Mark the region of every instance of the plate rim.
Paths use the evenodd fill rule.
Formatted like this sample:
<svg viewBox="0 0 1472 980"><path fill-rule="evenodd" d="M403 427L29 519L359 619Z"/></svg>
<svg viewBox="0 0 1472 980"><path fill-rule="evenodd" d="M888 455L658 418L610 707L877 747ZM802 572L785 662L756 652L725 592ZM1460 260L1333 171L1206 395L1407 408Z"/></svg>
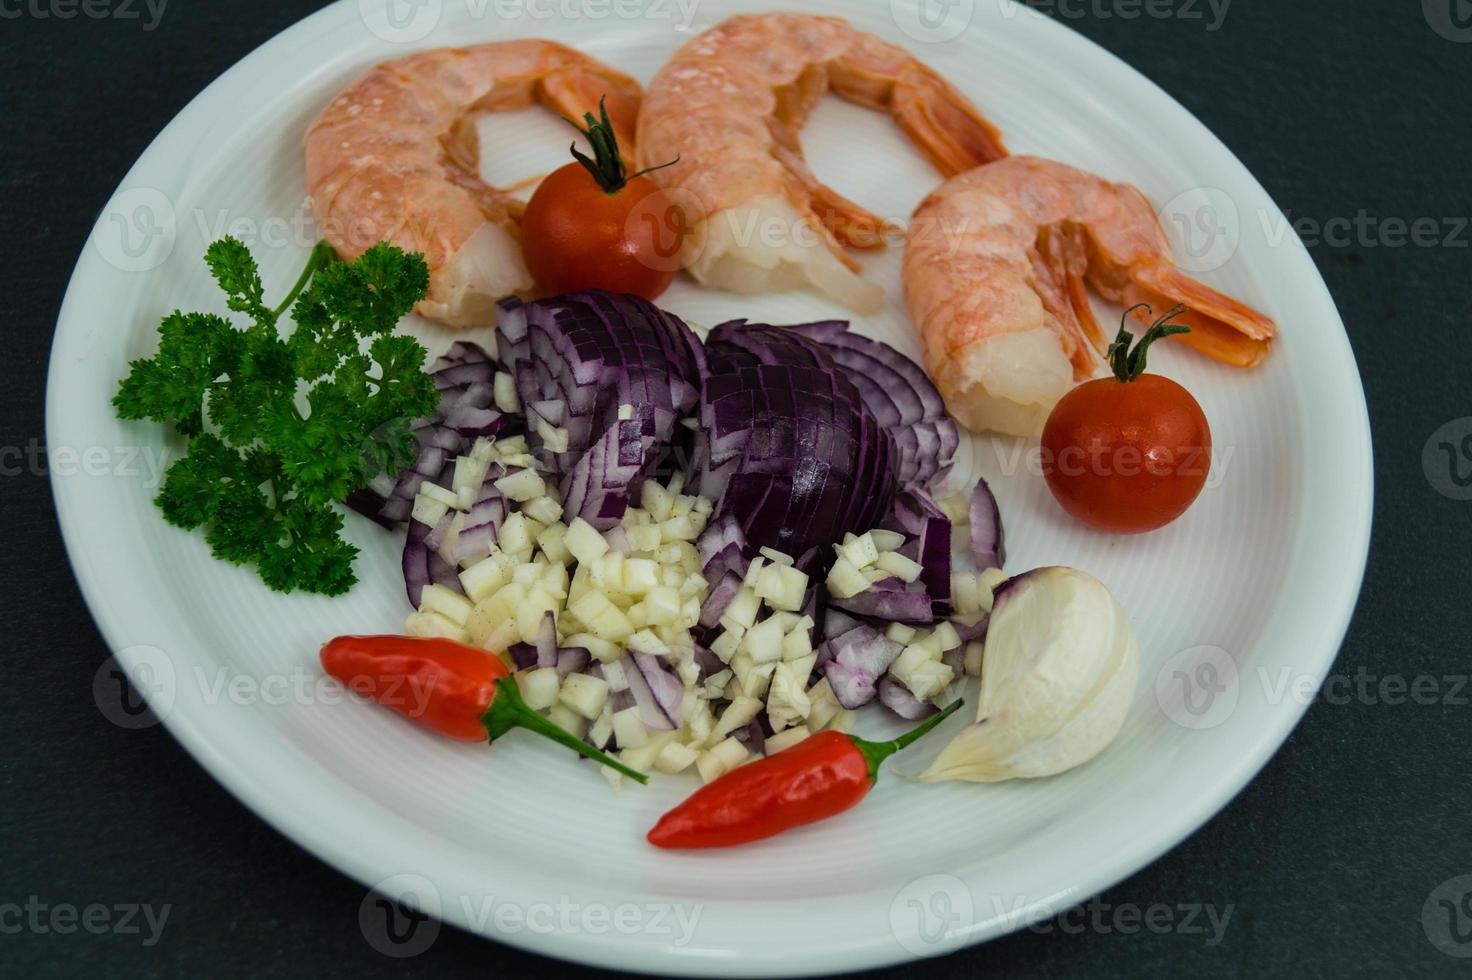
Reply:
<svg viewBox="0 0 1472 980"><path fill-rule="evenodd" d="M489 930L450 907L440 918L463 929L543 955L591 964L665 974L709 973L723 975L814 974L887 965L919 958L895 944L892 937L844 937L841 946L802 951L733 951L663 949L626 944L582 933L547 937L524 930L510 933ZM1373 447L1363 384L1337 305L1304 246L1290 227L1285 247L1307 274L1297 277L1317 294L1310 300L1332 317L1332 338L1344 363L1326 374L1339 381L1347 367L1358 410L1343 422L1357 433L1359 479L1334 502L1334 510L1350 519L1343 544L1351 559L1332 586L1333 608L1320 610L1321 651L1308 675L1320 686L1340 651L1360 593L1367 562L1373 516ZM275 791L256 766L242 764L221 728L175 710L164 719L164 726L212 778L260 818L320 859L369 888L386 877L382 861L354 854L345 835L326 832L314 818L319 812L307 800ZM1305 700L1272 712L1273 726L1213 782L1213 791L1168 818L1169 830L1150 837L1150 843L1100 861L1076 875L1078 898L1097 894L1149 865L1198 830L1237 796L1287 741L1312 702ZM1208 142L1211 155L1270 203L1272 198L1234 153L1192 113L1150 79L1095 42L1023 5L1006 18L1051 35L1048 42L1124 75L1129 87L1184 127L1180 135ZM192 98L147 146L119 183L109 201L131 186L162 147L203 116L209 103L288 45L308 40L312 29L335 25L354 14L354 0L341 0L289 26L251 51ZM127 670L135 667L123 646L120 615L100 573L86 561L87 543L81 533L75 492L53 466L50 473L51 488L69 560L87 606L109 648ZM89 233L68 283L53 338L46 388L46 434L48 446L68 445L67 372L62 356L66 340L85 327L78 314L89 271L101 262ZM974 921L939 953L998 937L1054 914L1052 906L1040 905ZM386 810L374 810L374 823L389 819L410 830L416 825ZM352 795L352 787L338 781L332 791ZM308 772L332 774L319 766L302 764Z"/></svg>

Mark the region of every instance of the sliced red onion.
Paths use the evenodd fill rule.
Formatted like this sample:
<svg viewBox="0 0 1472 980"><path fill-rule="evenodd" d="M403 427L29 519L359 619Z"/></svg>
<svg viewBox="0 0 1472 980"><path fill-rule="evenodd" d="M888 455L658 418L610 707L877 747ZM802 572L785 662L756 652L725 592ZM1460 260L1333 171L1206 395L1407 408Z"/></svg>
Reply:
<svg viewBox="0 0 1472 980"><path fill-rule="evenodd" d="M424 539L424 546L432 551L438 552L442 546L445 536L449 531L457 512L453 510L447 510L445 514L438 520Z"/></svg>
<svg viewBox="0 0 1472 980"><path fill-rule="evenodd" d="M661 731L674 729L678 726L663 709L660 700L656 697L644 672L631 654L626 654L622 659L630 692L640 711L640 715L647 728ZM675 681L678 685L678 677Z"/></svg>
<svg viewBox="0 0 1472 980"><path fill-rule="evenodd" d="M985 480L978 477L978 481L970 497L969 506L970 536L971 550L980 570L995 567L1000 569L1005 561L1005 546L1002 520L996 500Z"/></svg>
<svg viewBox="0 0 1472 980"><path fill-rule="evenodd" d="M519 641L508 646L507 653L511 658L515 669L520 670L528 669L542 666L540 661L538 648L530 643Z"/></svg>
<svg viewBox="0 0 1472 980"><path fill-rule="evenodd" d="M734 571L726 571L720 581L709 589L705 602L701 605L699 624L707 628L715 628L727 609L738 593L743 583L743 578Z"/></svg>
<svg viewBox="0 0 1472 980"><path fill-rule="evenodd" d="M539 667L559 666L558 656L557 637L554 613L548 609L544 614L539 623L534 642L537 650Z"/></svg>
<svg viewBox="0 0 1472 980"><path fill-rule="evenodd" d="M825 345L835 362L859 390L867 406L893 436L898 451L894 475L901 486L932 483L948 471L959 442L959 433L946 411L944 401L926 373L914 361L889 346L850 331L845 321L826 321L788 327Z"/></svg>
<svg viewBox="0 0 1472 980"><path fill-rule="evenodd" d="M412 511L412 500L395 496L384 503L377 517L380 523L389 528L395 527L408 521Z"/></svg>
<svg viewBox="0 0 1472 980"><path fill-rule="evenodd" d="M610 712L615 713L637 705L632 691L628 689L618 691L610 691L608 704ZM602 677L601 665L595 662L590 668L590 672Z"/></svg>
<svg viewBox="0 0 1472 980"><path fill-rule="evenodd" d="M744 551L748 546L745 535L735 517L727 515L711 521L702 533L697 542L697 550L702 566L708 569L712 560L718 555L726 552L728 548L734 546L739 551Z"/></svg>
<svg viewBox="0 0 1472 980"><path fill-rule="evenodd" d="M459 579L458 570L454 565L445 559L436 551L430 551L428 555L428 568L431 582L463 596L464 592L463 586Z"/></svg>
<svg viewBox="0 0 1472 980"><path fill-rule="evenodd" d="M495 483L507 474L507 468L499 462L493 462L488 469L476 501L466 514L461 531L452 550L454 558L461 563L491 555L494 551L499 529L508 514L508 505Z"/></svg>
<svg viewBox="0 0 1472 980"><path fill-rule="evenodd" d="M875 685L902 651L902 646L868 626L860 626L824 644L830 648L831 657L822 668L838 701L844 708L857 708L874 699L876 691Z"/></svg>
<svg viewBox="0 0 1472 980"><path fill-rule="evenodd" d="M551 474L560 478L566 511L596 524L616 523L653 467L660 448L670 442L678 420L689 414L697 405L704 372L704 353L697 338L681 320L638 297L590 291L526 303L511 299L501 304L497 328L498 348L513 377L520 400L531 413L564 430L568 443L565 451L539 453ZM543 449L540 433L533 425L527 435L535 451ZM620 406L634 406L637 421L620 418Z"/></svg>
<svg viewBox="0 0 1472 980"><path fill-rule="evenodd" d="M885 623L900 623L917 626L927 626L934 622L933 602L921 582L905 583L897 578L887 578L871 584L869 588L850 598L829 600L832 605L849 613Z"/></svg>
<svg viewBox="0 0 1472 980"><path fill-rule="evenodd" d="M921 488L912 487L896 495L894 509L884 522L886 527L905 533L909 539L899 552L918 563L921 568L919 581L931 598L936 616L942 616L949 612L951 600L952 546L952 523L929 494Z"/></svg>
<svg viewBox="0 0 1472 980"><path fill-rule="evenodd" d="M389 501L382 495L371 489L364 488L350 492L345 501L346 506L358 513L371 519L385 528L392 531L400 523L385 512Z"/></svg>
<svg viewBox="0 0 1472 980"><path fill-rule="evenodd" d="M629 505L642 487L649 455L657 445L656 428L652 417L618 420L573 464L561 482L561 494L565 513L580 517L601 531L606 531L618 525Z"/></svg>
<svg viewBox="0 0 1472 980"><path fill-rule="evenodd" d="M820 634L824 640L833 639L865 625L862 621L833 607L831 597L822 621Z"/></svg>
<svg viewBox="0 0 1472 980"><path fill-rule="evenodd" d="M989 614L984 614L973 624L967 624L955 618L951 622L963 644L973 642L980 642L985 641L987 635L989 623Z"/></svg>
<svg viewBox="0 0 1472 980"><path fill-rule="evenodd" d="M477 383L489 383L493 381L496 368L492 361L458 362L433 373L435 386L442 391L457 387L464 387Z"/></svg>
<svg viewBox="0 0 1472 980"><path fill-rule="evenodd" d="M436 359L429 368L430 374L464 363L482 363L494 360L480 346L468 341L457 341L452 344L445 354Z"/></svg>
<svg viewBox="0 0 1472 980"><path fill-rule="evenodd" d="M590 650L583 647L564 647L557 650L555 666L559 675L563 676L584 671L589 665L591 658Z"/></svg>
<svg viewBox="0 0 1472 980"><path fill-rule="evenodd" d="M892 677L886 675L878 682L877 691L879 701L901 718L910 721L918 721L940 710L933 703L919 700L906 688Z"/></svg>
<svg viewBox="0 0 1472 980"><path fill-rule="evenodd" d="M421 521L411 518L402 555L402 571L410 604L415 610L419 608L424 587L430 583L429 558L430 551L423 542L432 530L431 526Z"/></svg>
<svg viewBox="0 0 1472 980"><path fill-rule="evenodd" d="M630 651L638 668L664 715L673 727L679 727L684 690L682 682L670 667L659 657L639 651Z"/></svg>
<svg viewBox="0 0 1472 980"><path fill-rule="evenodd" d="M706 350L708 374L702 395L696 487L715 502L716 517L734 516L752 547L766 546L819 563L827 559L827 547L847 532L868 530L888 508L894 492L894 447L890 437L823 344L786 328L732 321L710 332Z"/></svg>
<svg viewBox="0 0 1472 980"><path fill-rule="evenodd" d="M764 711L746 725L734 732L733 736L746 747L748 751L758 755L765 754L765 741L768 733L764 729L760 720L766 717Z"/></svg>
<svg viewBox="0 0 1472 980"><path fill-rule="evenodd" d="M951 668L953 672L953 680L962 677L964 673L964 644L942 652L941 662Z"/></svg>
<svg viewBox="0 0 1472 980"><path fill-rule="evenodd" d="M699 679L703 681L727 667L717 655L703 645L696 645L694 657L699 669Z"/></svg>

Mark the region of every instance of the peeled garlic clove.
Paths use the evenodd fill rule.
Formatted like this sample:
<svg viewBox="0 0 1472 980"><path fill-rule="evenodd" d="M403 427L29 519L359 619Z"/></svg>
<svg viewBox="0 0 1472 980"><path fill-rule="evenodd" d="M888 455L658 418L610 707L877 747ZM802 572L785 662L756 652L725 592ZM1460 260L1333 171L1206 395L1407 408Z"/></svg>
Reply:
<svg viewBox="0 0 1472 980"><path fill-rule="evenodd" d="M919 778L928 781L961 780L983 782L1054 775L1089 760L1116 738L1133 699L1138 675L1138 650L1126 612L1098 579L1068 567L1044 567L1012 578L997 590L985 647L977 722L960 732Z"/></svg>

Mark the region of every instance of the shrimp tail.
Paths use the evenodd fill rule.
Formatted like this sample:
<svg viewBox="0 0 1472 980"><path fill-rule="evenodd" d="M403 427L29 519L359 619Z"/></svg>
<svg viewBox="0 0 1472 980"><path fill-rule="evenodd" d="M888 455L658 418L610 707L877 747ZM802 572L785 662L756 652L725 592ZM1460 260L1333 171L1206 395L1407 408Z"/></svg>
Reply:
<svg viewBox="0 0 1472 980"><path fill-rule="evenodd" d="M1180 272L1168 262L1139 263L1131 269L1125 299L1127 304L1146 303L1158 314L1176 305L1184 305L1188 309L1172 319L1191 328L1189 333L1179 335L1180 341L1214 359L1236 367L1252 367L1264 359L1276 334L1275 322L1261 313ZM1134 314L1145 323L1153 318L1142 308Z"/></svg>
<svg viewBox="0 0 1472 980"><path fill-rule="evenodd" d="M577 122L587 112L597 113L601 102L607 112L626 163L632 166L636 125L641 100L639 90L631 85L622 89L611 86L609 76L578 67L571 67L550 74L541 80L542 93L546 104L567 118Z"/></svg>
<svg viewBox="0 0 1472 980"><path fill-rule="evenodd" d="M894 87L890 105L891 114L901 128L943 176L949 177L1008 156L998 128L979 113L963 95L934 71L919 63L911 63L903 72Z"/></svg>

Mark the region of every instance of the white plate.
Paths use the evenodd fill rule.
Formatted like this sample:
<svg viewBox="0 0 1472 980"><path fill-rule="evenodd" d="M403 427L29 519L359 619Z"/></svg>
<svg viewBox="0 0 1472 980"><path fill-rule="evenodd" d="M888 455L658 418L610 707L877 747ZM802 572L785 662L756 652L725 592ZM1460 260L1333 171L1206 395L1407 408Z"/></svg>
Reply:
<svg viewBox="0 0 1472 980"><path fill-rule="evenodd" d="M1311 261L1262 188L1205 128L1143 77L1072 32L1017 5L962 2L925 18L906 0L865 6L856 23L908 47L959 85L1001 126L1012 150L1044 153L1138 185L1163 209L1182 261L1209 282L1275 316L1283 337L1262 369L1239 373L1177 349L1159 350L1150 363L1198 393L1219 447L1215 483L1180 522L1152 536L1119 538L1090 534L1061 516L1016 443L980 438L964 447L960 470L992 478L1007 523L1012 569L1066 562L1098 574L1133 612L1146 664L1123 736L1096 762L1058 778L1022 784L917 786L900 777L923 763L923 749L897 759L866 804L841 818L738 851L689 855L655 852L641 837L654 818L692 787L682 778L613 796L596 773L528 735L509 738L492 750L434 739L378 709L328 701L331 689L315 686L317 645L336 633L395 630L405 612L393 537L352 518L362 584L342 600L272 595L252 575L210 559L201 537L166 527L153 505L149 463L167 448L159 426L118 423L108 404L129 359L151 351L158 317L173 308L220 308L200 259L205 243L227 230L251 239L273 292L284 291L309 247L300 152L305 125L335 91L368 64L434 44L544 35L581 46L645 80L689 33L750 2L700 5L690 26L679 2L573 3L554 21L551 3L398 2L399 21L386 20L381 0L337 4L282 33L212 84L170 124L127 175L78 263L60 318L51 367L48 444L82 454L75 468L54 467L56 498L75 571L101 630L175 735L208 770L261 816L344 873L418 902L454 924L549 955L642 971L716 974L821 973L870 967L990 938L1083 900L1140 868L1199 827L1259 770L1303 713L1299 678L1316 687L1341 642L1364 569L1371 509L1371 459L1363 393L1339 317ZM936 179L885 118L829 99L804 134L814 170L878 212L903 218ZM560 163L568 134L550 116L531 110L489 122L488 170L495 179L526 176ZM842 313L817 295L795 293L744 300L680 283L667 294L666 305L702 323L738 315L784 323ZM915 351L904 315L895 300L859 328ZM897 296L897 249L869 261L872 276ZM792 0L795 9L837 6Z"/></svg>

